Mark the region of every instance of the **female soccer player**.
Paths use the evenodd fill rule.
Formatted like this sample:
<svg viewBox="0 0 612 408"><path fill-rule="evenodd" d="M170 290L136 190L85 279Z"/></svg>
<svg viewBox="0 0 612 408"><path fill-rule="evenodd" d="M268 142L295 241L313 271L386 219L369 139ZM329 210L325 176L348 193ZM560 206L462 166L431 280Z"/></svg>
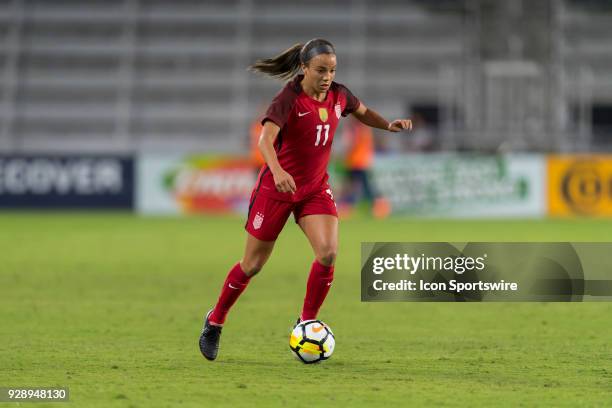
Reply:
<svg viewBox="0 0 612 408"><path fill-rule="evenodd" d="M299 320L315 319L332 283L337 247L338 225L336 207L328 181L327 168L335 131L341 117L351 114L368 126L395 132L413 128L410 120L400 119L389 122L359 101L346 87L334 81L336 66L335 49L331 43L322 39L312 39L304 45L297 44L273 58L260 60L249 68L253 70L276 78L291 79L273 100L262 121L263 128L258 144L266 163L262 168L252 194L245 228L247 232L246 248L242 260L234 265L227 276L216 304L207 314L199 342L200 349L205 358L212 361L217 357L221 330L230 309L247 286L251 278L260 271L271 254L276 240L291 213L311 244L315 258L310 270L303 306ZM297 75L301 68L303 75Z"/></svg>

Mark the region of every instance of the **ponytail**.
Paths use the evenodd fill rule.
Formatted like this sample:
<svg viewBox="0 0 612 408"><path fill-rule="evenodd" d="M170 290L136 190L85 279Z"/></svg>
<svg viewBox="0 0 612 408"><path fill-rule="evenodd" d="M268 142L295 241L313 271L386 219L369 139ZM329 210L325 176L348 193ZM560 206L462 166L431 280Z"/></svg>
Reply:
<svg viewBox="0 0 612 408"><path fill-rule="evenodd" d="M324 53L335 54L335 50L333 46L329 41L322 39L312 39L304 45L299 43L292 46L273 58L259 59L248 68L252 71L259 72L275 78L286 79L290 79L299 72L301 65L306 63L315 56Z"/></svg>
<svg viewBox="0 0 612 408"><path fill-rule="evenodd" d="M259 72L276 78L285 79L289 79L299 72L301 62L300 57L300 53L303 47L303 44L298 43L289 48L273 58L260 59L248 68L252 71Z"/></svg>

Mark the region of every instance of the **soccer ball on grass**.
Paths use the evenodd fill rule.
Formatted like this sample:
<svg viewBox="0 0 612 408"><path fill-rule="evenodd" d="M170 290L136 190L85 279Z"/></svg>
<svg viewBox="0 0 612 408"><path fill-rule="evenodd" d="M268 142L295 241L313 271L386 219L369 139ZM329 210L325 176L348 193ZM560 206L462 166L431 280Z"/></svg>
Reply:
<svg viewBox="0 0 612 408"><path fill-rule="evenodd" d="M332 331L329 326L319 320L307 320L299 323L294 327L290 336L289 346L294 356L304 363L307 364L317 363L327 359L332 355L335 345L335 339Z"/></svg>

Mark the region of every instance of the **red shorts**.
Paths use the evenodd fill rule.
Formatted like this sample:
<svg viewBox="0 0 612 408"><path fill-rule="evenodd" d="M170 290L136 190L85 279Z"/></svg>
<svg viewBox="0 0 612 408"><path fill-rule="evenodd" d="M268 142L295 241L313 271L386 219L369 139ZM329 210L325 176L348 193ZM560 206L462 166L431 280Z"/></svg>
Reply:
<svg viewBox="0 0 612 408"><path fill-rule="evenodd" d="M275 241L283 228L290 214L293 212L296 224L300 218L307 215L324 214L332 215L337 217L337 211L331 190L332 189L326 188L298 202L289 202L276 200L259 193L255 190L252 192L249 210L245 228L249 233L259 240L268 241Z"/></svg>

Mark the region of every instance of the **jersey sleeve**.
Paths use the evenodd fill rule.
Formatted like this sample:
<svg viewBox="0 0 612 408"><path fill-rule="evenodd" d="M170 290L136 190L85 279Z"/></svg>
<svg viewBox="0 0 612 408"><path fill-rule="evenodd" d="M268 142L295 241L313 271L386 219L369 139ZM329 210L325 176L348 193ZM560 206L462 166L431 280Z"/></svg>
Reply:
<svg viewBox="0 0 612 408"><path fill-rule="evenodd" d="M295 100L295 94L287 88L283 88L275 97L269 106L261 122L262 126L267 121L271 121L277 125L282 129L287 122L291 111L292 111Z"/></svg>
<svg viewBox="0 0 612 408"><path fill-rule="evenodd" d="M345 95L346 101L346 106L342 112L342 116L345 117L354 112L359 108L360 104L360 100L352 94L348 88L341 84L340 91Z"/></svg>

